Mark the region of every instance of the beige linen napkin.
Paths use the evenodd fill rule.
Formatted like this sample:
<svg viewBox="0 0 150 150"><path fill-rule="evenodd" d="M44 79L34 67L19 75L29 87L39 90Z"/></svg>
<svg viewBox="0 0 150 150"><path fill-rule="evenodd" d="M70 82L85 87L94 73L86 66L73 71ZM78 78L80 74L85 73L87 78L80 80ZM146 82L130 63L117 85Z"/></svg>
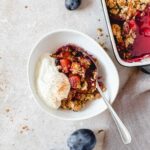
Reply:
<svg viewBox="0 0 150 150"><path fill-rule="evenodd" d="M131 134L132 138L132 143L128 145L124 145L122 142L118 133L115 125L112 119L110 117L110 126L109 130L106 134L106 137L104 145L104 150L148 150L150 146L150 94L150 75L142 73L140 70L135 70L128 80L123 88L121 89L119 94L113 106L118 114L129 130Z"/></svg>

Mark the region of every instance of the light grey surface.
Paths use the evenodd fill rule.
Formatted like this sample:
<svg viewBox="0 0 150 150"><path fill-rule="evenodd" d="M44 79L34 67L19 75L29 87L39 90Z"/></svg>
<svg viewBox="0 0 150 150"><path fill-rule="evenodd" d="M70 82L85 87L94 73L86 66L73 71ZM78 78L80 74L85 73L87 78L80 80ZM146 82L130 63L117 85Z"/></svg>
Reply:
<svg viewBox="0 0 150 150"><path fill-rule="evenodd" d="M106 141L107 145L107 150L122 150L127 149L119 142L117 149L113 142L120 141L116 128L112 124L109 114L107 111L100 115L88 120L73 122L67 122L53 118L39 108L33 99L32 94L29 88L27 76L27 64L29 55L34 44L45 34L56 29L63 28L69 28L81 31L89 35L98 41L105 42L105 44L108 48L109 52L118 68L120 76L121 88L127 80L130 74L134 70L120 66L115 60L112 51L109 39L106 35L108 34L101 6L99 0L84 0L79 10L70 12L64 8L64 0L29 0L31 1L23 0L1 0L0 3L0 150L28 150L26 149L35 150L67 150L66 141L67 138L71 132L79 128L89 128L97 132L101 129L105 129L108 141ZM100 27L103 29L104 36L99 41L97 38L96 29ZM108 139L114 135L116 135L117 139ZM128 119L124 119L126 122L131 121ZM122 117L126 118L125 112ZM134 150L134 147L128 149Z"/></svg>

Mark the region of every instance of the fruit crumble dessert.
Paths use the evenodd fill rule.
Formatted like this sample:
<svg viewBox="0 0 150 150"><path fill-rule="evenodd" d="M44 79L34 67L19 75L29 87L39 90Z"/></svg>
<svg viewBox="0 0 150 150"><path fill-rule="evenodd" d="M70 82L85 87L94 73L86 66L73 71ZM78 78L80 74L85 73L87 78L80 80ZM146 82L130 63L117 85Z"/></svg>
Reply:
<svg viewBox="0 0 150 150"><path fill-rule="evenodd" d="M65 74L69 79L70 84L71 86L70 91L67 98L66 98L61 101L61 105L60 107L64 109L70 109L68 110L78 111L82 109L85 104L89 101L93 100L100 97L100 95L96 87L96 67L92 60L90 58L93 56L88 57L90 56L81 48L77 46L69 44L59 48L56 52L51 55L51 57L55 58L55 63L59 71ZM102 82L99 82L100 86L104 92L105 88Z"/></svg>
<svg viewBox="0 0 150 150"><path fill-rule="evenodd" d="M147 5L150 1L150 0L106 0L106 2L109 12L111 16L118 19L125 20L130 19L136 15L137 10L139 11L143 11L146 7Z"/></svg>
<svg viewBox="0 0 150 150"><path fill-rule="evenodd" d="M106 0L107 5L110 16L111 23L113 32L117 46L118 51L121 58L126 61L131 62L139 61L146 57L150 57L150 0L122 0L113 0L115 1L110 0Z"/></svg>

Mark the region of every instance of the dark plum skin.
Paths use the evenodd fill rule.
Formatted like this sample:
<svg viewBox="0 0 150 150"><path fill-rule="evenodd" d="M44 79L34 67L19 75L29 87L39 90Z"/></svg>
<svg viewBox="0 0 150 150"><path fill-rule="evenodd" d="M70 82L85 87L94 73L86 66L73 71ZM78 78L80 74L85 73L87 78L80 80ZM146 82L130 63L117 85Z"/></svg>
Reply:
<svg viewBox="0 0 150 150"><path fill-rule="evenodd" d="M68 139L67 143L69 148L71 149L69 150L93 150L93 149L95 146L96 142L96 138L93 132L94 131L92 131L88 129L80 129L72 133Z"/></svg>
<svg viewBox="0 0 150 150"><path fill-rule="evenodd" d="M77 9L80 5L81 4L81 0L65 0L65 5L68 10L73 10Z"/></svg>
<svg viewBox="0 0 150 150"><path fill-rule="evenodd" d="M55 59L55 63L56 65L60 65L60 61L57 59Z"/></svg>

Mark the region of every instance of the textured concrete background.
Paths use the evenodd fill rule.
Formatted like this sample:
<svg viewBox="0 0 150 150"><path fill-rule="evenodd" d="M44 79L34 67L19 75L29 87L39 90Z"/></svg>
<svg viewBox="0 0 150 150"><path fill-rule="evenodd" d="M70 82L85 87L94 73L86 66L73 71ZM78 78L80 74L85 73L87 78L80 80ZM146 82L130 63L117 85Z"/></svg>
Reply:
<svg viewBox="0 0 150 150"><path fill-rule="evenodd" d="M84 0L80 8L76 11L71 12L65 9L64 4L64 0L0 0L0 150L67 150L66 143L67 138L71 132L79 128L89 128L97 132L101 129L107 130L105 134L109 133L110 119L109 113L107 111L100 115L88 120L73 122L68 122L55 119L50 116L39 108L34 101L28 84L27 73L27 61L32 48L37 41L45 34L56 29L63 28L69 28L81 31L89 35L99 42L104 42L108 49L108 53L112 57L118 68L121 79L121 87L123 86L132 70L130 69L124 68L117 63L113 55L110 43L106 26L104 16L102 10L100 0ZM96 31L99 27L103 29L103 36L98 39ZM111 149L116 150L112 145Z"/></svg>

